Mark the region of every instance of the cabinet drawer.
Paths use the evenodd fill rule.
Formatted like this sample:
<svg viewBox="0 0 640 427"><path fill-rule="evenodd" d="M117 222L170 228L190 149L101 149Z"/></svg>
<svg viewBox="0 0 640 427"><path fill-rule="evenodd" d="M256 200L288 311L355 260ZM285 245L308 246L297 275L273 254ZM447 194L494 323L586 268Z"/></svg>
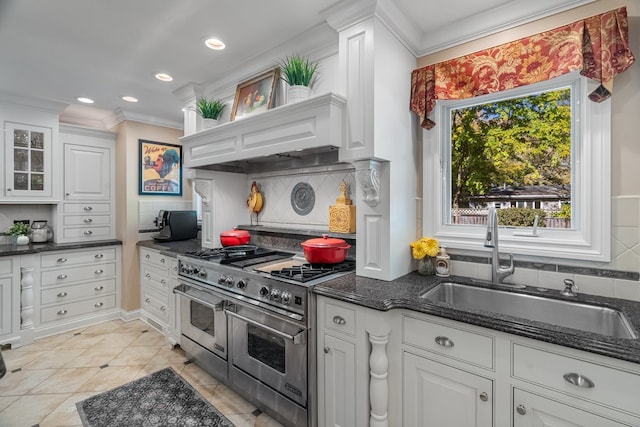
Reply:
<svg viewBox="0 0 640 427"><path fill-rule="evenodd" d="M513 377L517 378L591 401L608 405L640 415L640 401L637 393L640 388L640 375L636 372L631 372L600 364L552 352L514 343L512 348L513 354ZM580 374L583 381L582 386L575 385L570 382ZM590 380L591 384L584 384Z"/></svg>
<svg viewBox="0 0 640 427"><path fill-rule="evenodd" d="M116 248L93 248L75 252L57 252L41 256L41 267L43 268L92 263L98 263L106 261L113 261L116 257Z"/></svg>
<svg viewBox="0 0 640 427"><path fill-rule="evenodd" d="M355 335L355 312L351 309L329 303L325 303L325 316L324 327L345 333L351 335Z"/></svg>
<svg viewBox="0 0 640 427"><path fill-rule="evenodd" d="M10 275L12 272L12 267L13 263L11 257L8 257L4 259L0 259L0 275Z"/></svg>
<svg viewBox="0 0 640 427"><path fill-rule="evenodd" d="M170 279L167 273L168 270L161 271L154 267L143 266L141 282L141 286L149 288L158 293L163 295L167 294L169 289Z"/></svg>
<svg viewBox="0 0 640 427"><path fill-rule="evenodd" d="M68 301L78 300L90 297L95 297L115 292L116 284L115 279L108 279L106 280L92 281L89 283L85 283L60 287L43 289L41 292L41 305L66 303Z"/></svg>
<svg viewBox="0 0 640 427"><path fill-rule="evenodd" d="M144 249L141 249L141 258L144 263L149 263L157 266L164 269L169 269L170 263L173 258L165 255L163 255L158 252L148 250Z"/></svg>
<svg viewBox="0 0 640 427"><path fill-rule="evenodd" d="M426 350L485 368L494 369L494 337L476 332L407 316L403 316L403 342Z"/></svg>
<svg viewBox="0 0 640 427"><path fill-rule="evenodd" d="M143 289L142 298L142 309L147 312L158 318L166 324L168 321L168 299L160 296L153 292L149 292L147 289Z"/></svg>
<svg viewBox="0 0 640 427"><path fill-rule="evenodd" d="M55 270L45 271L41 273L41 283L43 287L54 285L61 285L69 283L91 280L95 281L110 277L114 277L116 269L115 263L110 263L106 264L102 264L78 267L64 268Z"/></svg>
<svg viewBox="0 0 640 427"><path fill-rule="evenodd" d="M90 214L111 213L111 203L87 203L64 203L63 213L76 214Z"/></svg>
<svg viewBox="0 0 640 427"><path fill-rule="evenodd" d="M115 307L116 296L112 294L107 296L93 298L70 303L53 306L41 309L41 322L44 323L67 319L82 315L97 312Z"/></svg>
<svg viewBox="0 0 640 427"><path fill-rule="evenodd" d="M110 226L88 226L90 227L71 228L63 227L63 235L65 239L97 240L109 238L112 234L112 230Z"/></svg>
<svg viewBox="0 0 640 427"><path fill-rule="evenodd" d="M88 215L64 215L63 222L63 226L85 226L89 227L91 226L110 225L111 221L111 215Z"/></svg>

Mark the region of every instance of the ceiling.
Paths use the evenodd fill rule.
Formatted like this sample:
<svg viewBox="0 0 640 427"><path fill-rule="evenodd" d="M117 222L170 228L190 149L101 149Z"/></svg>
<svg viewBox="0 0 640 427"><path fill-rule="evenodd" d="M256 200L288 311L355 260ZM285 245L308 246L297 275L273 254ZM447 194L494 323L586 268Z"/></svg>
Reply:
<svg viewBox="0 0 640 427"><path fill-rule="evenodd" d="M275 52L308 53L313 45L300 41L337 41L337 33L326 21L336 8L336 0L145 0L0 0L0 92L70 104L65 113L69 115L82 114L100 121L102 116L111 115L115 112L144 121L178 127L182 124L182 103L175 93L189 84L207 87L229 78L252 63L269 60L273 66L280 56L268 56ZM417 57L481 36L594 0L450 0L444 9L442 0L339 0L338 5L375 5ZM202 43L207 36L217 36L227 44L224 51L211 51ZM170 82L160 82L153 77L156 72L167 72L175 78ZM81 95L96 101L89 110L75 100ZM128 103L120 98L128 94L139 99L138 103Z"/></svg>

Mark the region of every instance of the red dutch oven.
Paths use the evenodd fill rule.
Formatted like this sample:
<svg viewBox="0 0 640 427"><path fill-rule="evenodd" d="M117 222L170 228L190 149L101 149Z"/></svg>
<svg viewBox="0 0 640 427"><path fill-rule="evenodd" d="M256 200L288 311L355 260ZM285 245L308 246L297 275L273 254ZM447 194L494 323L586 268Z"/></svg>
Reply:
<svg viewBox="0 0 640 427"><path fill-rule="evenodd" d="M325 234L320 238L310 239L302 243L305 257L308 262L312 264L334 264L343 262L345 260L348 250L351 246L342 239L330 238Z"/></svg>
<svg viewBox="0 0 640 427"><path fill-rule="evenodd" d="M239 230L235 227L231 230L221 232L220 237L220 241L223 247L230 246L245 245L249 243L250 239L250 233L246 230Z"/></svg>

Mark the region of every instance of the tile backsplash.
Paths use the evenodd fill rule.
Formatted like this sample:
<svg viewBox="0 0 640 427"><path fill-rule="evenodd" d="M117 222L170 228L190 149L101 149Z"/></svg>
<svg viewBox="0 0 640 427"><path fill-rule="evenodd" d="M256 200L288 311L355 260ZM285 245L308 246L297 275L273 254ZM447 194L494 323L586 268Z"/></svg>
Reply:
<svg viewBox="0 0 640 427"><path fill-rule="evenodd" d="M35 220L45 220L51 225L53 225L53 219L55 216L56 205L52 205L38 204L39 205L23 204L18 205L0 205L0 244L11 244L11 237L2 234L12 225L15 220L28 220L32 222Z"/></svg>

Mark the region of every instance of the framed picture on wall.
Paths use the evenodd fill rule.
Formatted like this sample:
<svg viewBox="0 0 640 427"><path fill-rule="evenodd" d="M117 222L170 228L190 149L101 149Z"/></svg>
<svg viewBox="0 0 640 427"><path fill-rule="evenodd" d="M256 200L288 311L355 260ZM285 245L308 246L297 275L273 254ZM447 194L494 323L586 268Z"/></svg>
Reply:
<svg viewBox="0 0 640 427"><path fill-rule="evenodd" d="M147 195L182 196L182 157L181 146L139 139L139 195Z"/></svg>
<svg viewBox="0 0 640 427"><path fill-rule="evenodd" d="M235 98L230 118L231 121L267 110L271 108L274 100L275 85L278 80L279 72L279 68L275 68L237 86Z"/></svg>

